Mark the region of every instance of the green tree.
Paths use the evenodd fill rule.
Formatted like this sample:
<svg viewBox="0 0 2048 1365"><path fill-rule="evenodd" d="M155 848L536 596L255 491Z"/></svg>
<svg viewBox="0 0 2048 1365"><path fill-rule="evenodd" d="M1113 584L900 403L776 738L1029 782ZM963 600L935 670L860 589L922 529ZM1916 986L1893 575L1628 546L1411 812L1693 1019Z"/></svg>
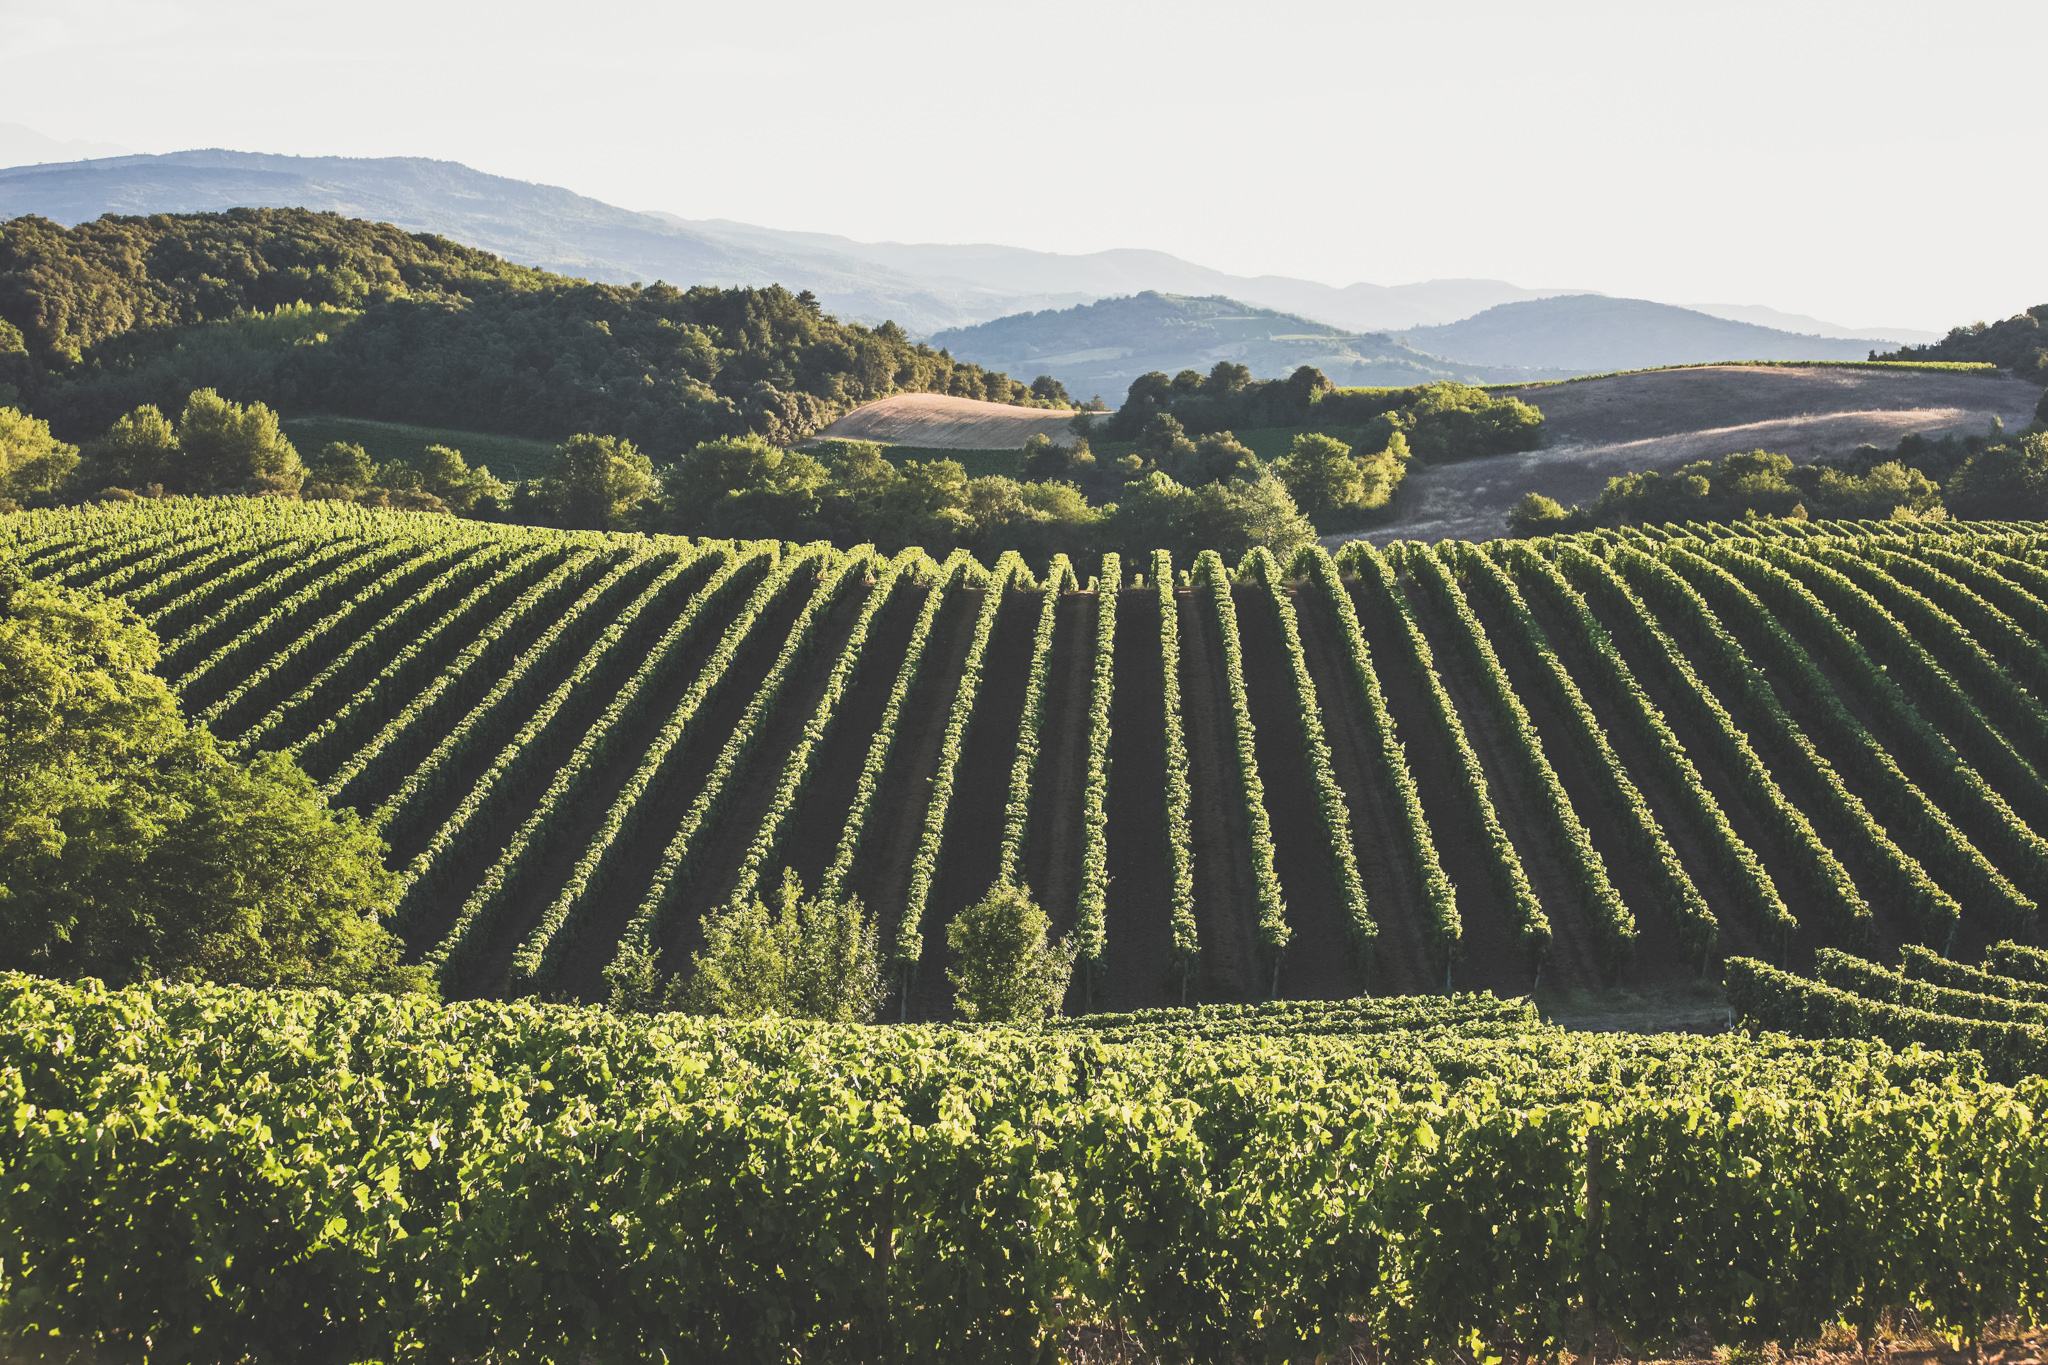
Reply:
<svg viewBox="0 0 2048 1365"><path fill-rule="evenodd" d="M1136 442L1136 452L1153 464L1162 466L1194 453L1196 448L1194 442L1188 438L1181 422L1169 413L1157 413L1149 420Z"/></svg>
<svg viewBox="0 0 2048 1365"><path fill-rule="evenodd" d="M2037 424L2048 426L2048 391L2044 391L2042 397L2039 401L2034 414L2034 419Z"/></svg>
<svg viewBox="0 0 2048 1365"><path fill-rule="evenodd" d="M152 976L263 985L330 985L348 989L421 987L423 972L398 968L399 944L375 919L396 886L381 862L385 846L349 812L330 813L318 788L283 755L265 754L245 766L226 759L205 729L187 726L163 681L153 674L158 642L130 608L95 595L28 582L10 567L0 565L0 967L63 976L88 974L123 983Z"/></svg>
<svg viewBox="0 0 2048 1365"><path fill-rule="evenodd" d="M759 538L802 537L806 522L818 512L820 491L830 478L824 465L807 453L781 448L756 435L704 441L662 472L662 494L667 527L680 533Z"/></svg>
<svg viewBox="0 0 2048 1365"><path fill-rule="evenodd" d="M1414 400L1395 416L1396 425L1402 430L1415 457L1431 463L1534 449L1541 445L1544 419L1539 409L1511 397L1498 398L1477 387L1442 381L1420 387Z"/></svg>
<svg viewBox="0 0 2048 1365"><path fill-rule="evenodd" d="M298 454L282 430L276 413L260 402L244 406L224 399L213 389L201 389L190 393L178 424L179 449L177 491L200 493L268 493L295 497L307 473Z"/></svg>
<svg viewBox="0 0 2048 1365"><path fill-rule="evenodd" d="M1509 533L1520 538L1553 534L1567 529L1573 515L1552 497L1531 491L1525 494L1508 513L1507 522Z"/></svg>
<svg viewBox="0 0 2048 1365"><path fill-rule="evenodd" d="M441 501L454 515L467 517L494 510L506 500L508 490L501 481L492 476L487 466L469 467L459 450L436 444L425 448L416 465L424 490Z"/></svg>
<svg viewBox="0 0 2048 1365"><path fill-rule="evenodd" d="M2018 441L1994 446L1974 456L1951 478L1943 494L1947 507L1956 517L2010 520L2032 520L2048 517L2048 431L2023 437Z"/></svg>
<svg viewBox="0 0 2048 1365"><path fill-rule="evenodd" d="M85 463L79 472L80 481L88 487L140 488L152 484L175 483L180 470L180 446L172 423L153 405L143 405L117 419L103 437L87 446Z"/></svg>
<svg viewBox="0 0 2048 1365"><path fill-rule="evenodd" d="M53 438L48 423L11 408L0 407L0 498L11 500L53 493L65 483L79 463L78 448Z"/></svg>
<svg viewBox="0 0 2048 1365"><path fill-rule="evenodd" d="M1294 439L1289 454L1278 461L1275 471L1299 507L1310 514L1367 506L1367 463L1353 456L1350 446L1324 433L1303 433Z"/></svg>
<svg viewBox="0 0 2048 1365"><path fill-rule="evenodd" d="M639 505L653 496L658 488L650 460L626 439L585 433L574 436L558 447L547 475L533 483L531 496L541 512L556 524L567 528L604 530L629 529Z"/></svg>
<svg viewBox="0 0 2048 1365"><path fill-rule="evenodd" d="M700 1012L735 1018L755 1018L771 1014L847 1023L873 1021L885 990L878 933L856 897L836 900L805 899L799 877L787 870L771 904L757 894L708 918L705 949L693 956L688 975L671 987L671 1001ZM614 1002L628 1003L642 973L620 972L614 983Z"/></svg>
<svg viewBox="0 0 2048 1365"><path fill-rule="evenodd" d="M1071 941L1048 942L1049 920L1026 888L999 883L979 902L961 911L947 928L947 941L956 965L947 970L957 1010L969 1021L1020 1023L1040 1021L1058 1012L1064 1000L1076 953Z"/></svg>
<svg viewBox="0 0 2048 1365"><path fill-rule="evenodd" d="M370 488L376 481L376 468L366 449L361 444L345 442L328 442L315 456L308 468L309 480L352 495Z"/></svg>
<svg viewBox="0 0 2048 1365"><path fill-rule="evenodd" d="M1203 392L1219 396L1224 396L1244 390L1252 381L1251 369L1241 363L1219 360L1212 368L1203 385Z"/></svg>
<svg viewBox="0 0 2048 1365"><path fill-rule="evenodd" d="M1040 375L1031 382L1030 389L1031 395L1039 401L1063 407L1073 406L1073 401L1062 383L1051 375Z"/></svg>

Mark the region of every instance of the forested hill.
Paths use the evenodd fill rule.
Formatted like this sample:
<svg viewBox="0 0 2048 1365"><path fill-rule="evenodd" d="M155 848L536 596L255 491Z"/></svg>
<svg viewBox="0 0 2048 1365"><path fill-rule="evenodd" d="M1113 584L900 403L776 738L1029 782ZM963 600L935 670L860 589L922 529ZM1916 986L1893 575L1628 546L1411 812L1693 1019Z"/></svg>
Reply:
<svg viewBox="0 0 2048 1365"><path fill-rule="evenodd" d="M932 342L980 364L1034 374L1048 372L1076 396L1098 394L1116 405L1137 377L1151 371L1207 370L1219 359L1245 365L1256 379L1283 378L1302 365L1314 366L1340 386L1406 386L1438 380L1481 382L1563 377L1568 371L1503 370L1446 360L1379 333L1358 333L1222 296L1196 297L1148 291L1066 309L1025 313L934 334Z"/></svg>
<svg viewBox="0 0 2048 1365"><path fill-rule="evenodd" d="M2039 305L1992 325L1981 321L1952 329L1942 340L1928 345L1908 346L1878 358L1907 361L1922 360L1961 362L1986 362L2012 369L2017 375L2041 381L2048 378L2048 304Z"/></svg>
<svg viewBox="0 0 2048 1365"><path fill-rule="evenodd" d="M236 209L225 213L104 218L67 229L33 216L0 223L0 403L20 402L70 439L88 439L143 402L174 409L197 386L290 411L321 411L558 439L582 430L624 436L666 455L708 438L753 432L782 442L803 438L850 406L898 391L939 392L999 402L1028 402L1025 385L909 340L901 327L840 324L811 297L781 289L603 285L534 270L441 238L332 214L290 209Z"/></svg>

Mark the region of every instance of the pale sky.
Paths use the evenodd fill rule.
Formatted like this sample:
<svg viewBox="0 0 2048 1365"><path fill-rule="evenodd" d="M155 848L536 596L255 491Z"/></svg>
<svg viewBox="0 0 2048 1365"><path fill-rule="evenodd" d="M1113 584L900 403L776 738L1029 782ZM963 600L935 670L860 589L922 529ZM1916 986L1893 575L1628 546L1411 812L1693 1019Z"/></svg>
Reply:
<svg viewBox="0 0 2048 1365"><path fill-rule="evenodd" d="M254 0L0 0L0 122L152 153L211 146L294 155L429 156L578 191L619 205L878 240L999 243L1066 252L1149 246L1232 272L1386 284L1465 275L1687 303L1760 303L1853 326L1946 327L2048 301L2039 61L2048 44L2045 0L1546 3L1222 3L848 4L841 0L589 0L568 4Z"/></svg>

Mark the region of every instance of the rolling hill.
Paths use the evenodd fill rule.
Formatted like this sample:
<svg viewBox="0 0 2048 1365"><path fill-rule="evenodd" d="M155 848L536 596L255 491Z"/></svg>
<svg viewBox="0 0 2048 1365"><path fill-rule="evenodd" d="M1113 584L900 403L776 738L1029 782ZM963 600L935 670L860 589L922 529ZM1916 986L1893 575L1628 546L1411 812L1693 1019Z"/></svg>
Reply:
<svg viewBox="0 0 2048 1365"><path fill-rule="evenodd" d="M1024 375L1051 374L1079 399L1094 393L1116 406L1135 377L1149 371L1207 370L1220 359L1246 364L1255 379L1284 378L1300 365L1315 365L1339 386L1402 386L1442 379L1481 382L1554 378L1566 373L1462 364L1418 351L1387 334L1362 334L1222 296L1195 297L1149 292L1064 309L1026 313L936 334L930 342L977 364L1008 366L1006 372Z"/></svg>
<svg viewBox="0 0 2048 1365"><path fill-rule="evenodd" d="M1582 294L1503 304L1450 324L1407 329L1403 338L1413 346L1472 365L1554 367L1582 374L1736 360L1863 360L1874 350L1889 350L1893 344L1886 339L1807 336L1645 300Z"/></svg>
<svg viewBox="0 0 2048 1365"><path fill-rule="evenodd" d="M859 895L876 913L912 1018L948 1016L946 924L1001 877L1023 880L1085 951L1078 992L1095 1008L1433 991L1683 987L1724 953L1806 964L1817 947L1926 944L1972 955L1997 936L2033 937L2048 884L2048 788L2027 755L2048 747L2048 585L2040 526L1950 525L1934 536L1835 524L1595 535L1529 542L1311 551L1285 567L1264 556L1023 565L780 545L547 531L331 505L212 498L25 513L0 520L0 540L36 578L118 594L164 639L162 671L184 706L236 752L283 751L385 837L404 884L393 922L450 994L604 998L607 966L644 947L673 970L702 942L704 916L794 868L809 887Z"/></svg>
<svg viewBox="0 0 2048 1365"><path fill-rule="evenodd" d="M1482 540L1502 534L1508 509L1526 492L1539 492L1568 505L1593 501L1613 475L1650 470L1668 472L1692 461L1761 448L1804 461L1848 453L1865 444L1888 448L1908 434L1983 433L1995 418L2011 431L2026 428L2042 395L2039 387L2007 376L1873 368L1821 367L1705 366L1593 378L1511 392L1541 408L1545 417L1545 446L1540 450L1445 466L1412 469L1398 494L1392 520L1368 533L1373 540L1460 538Z"/></svg>
<svg viewBox="0 0 2048 1365"><path fill-rule="evenodd" d="M1452 320L1495 304L1556 294L1488 280L1442 280L1392 287L1361 283L1340 288L1282 276L1238 277L1154 251L1113 250L1075 256L995 245L864 243L841 237L623 209L562 189L487 174L456 163L415 158L292 157L214 149L19 166L0 172L0 219L33 213L70 226L102 215L207 212L237 207L304 207L390 222L407 230L438 233L530 265L603 282L783 286L811 290L842 318L872 322L891 318L917 335L1012 314L1149 289L1232 296L1321 318L1345 328L1370 330Z"/></svg>

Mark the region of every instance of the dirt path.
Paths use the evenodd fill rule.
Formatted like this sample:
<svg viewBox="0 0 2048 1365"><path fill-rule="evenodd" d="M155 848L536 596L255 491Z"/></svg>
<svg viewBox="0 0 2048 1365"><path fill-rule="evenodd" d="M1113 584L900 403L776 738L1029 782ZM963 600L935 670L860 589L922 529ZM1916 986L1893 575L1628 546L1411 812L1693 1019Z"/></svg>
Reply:
<svg viewBox="0 0 2048 1365"><path fill-rule="evenodd" d="M1215 999L1254 1000L1266 998L1256 953L1256 896L1248 851L1249 833L1241 799L1229 699L1220 646L1216 643L1208 606L1188 589L1177 593L1183 707L1191 771L1195 898L1203 965L1202 996Z"/></svg>
<svg viewBox="0 0 2048 1365"><path fill-rule="evenodd" d="M1380 545L1396 539L1490 539L1504 535L1507 510L1528 491L1541 492L1568 505L1590 503L1613 475L1654 469L1667 472L1692 461L1762 448L1806 461L1870 444L1888 448L1910 433L1983 432L1995 416L2011 431L2027 426L2042 392L2037 385L2003 376L1822 367L1700 366L1513 390L1546 414L1544 449L1412 470L1396 497L1393 519L1363 536Z"/></svg>
<svg viewBox="0 0 2048 1365"><path fill-rule="evenodd" d="M1043 712L1044 720L1031 800L1022 873L1051 920L1055 935L1072 929L1079 892L1085 832L1083 825L1096 623L1096 600L1092 594L1066 593L1058 606Z"/></svg>
<svg viewBox="0 0 2048 1365"><path fill-rule="evenodd" d="M1161 625L1155 591L1147 589L1121 592L1117 612L1111 716L1110 775L1106 804L1109 884L1103 973L1096 1008L1126 1010L1180 1003L1177 985L1168 987L1172 956L1170 851L1166 818L1166 776Z"/></svg>
<svg viewBox="0 0 2048 1365"><path fill-rule="evenodd" d="M1291 935L1279 977L1279 996L1291 999L1340 999L1360 994L1361 985L1350 961L1349 925L1334 871L1327 827L1316 794L1301 735L1299 709L1304 704L1323 709L1317 697L1299 698L1278 616L1269 594L1263 587L1245 587L1234 592L1259 769L1274 837L1276 870L1280 879Z"/></svg>
<svg viewBox="0 0 2048 1365"><path fill-rule="evenodd" d="M1303 594L1295 600L1305 653L1319 696L1324 699L1323 716L1336 776L1347 797L1354 851L1378 933L1372 988L1380 994L1423 994L1442 986L1432 967L1421 923L1423 894L1405 852L1406 828L1396 794L1387 788L1380 767L1379 744L1345 652L1338 645L1340 627L1318 594Z"/></svg>
<svg viewBox="0 0 2048 1365"><path fill-rule="evenodd" d="M999 874L1004 824L1037 623L1044 600L1040 592L1004 592L984 657L982 674L960 756L923 927L923 952L910 1011L912 1019L955 1019L947 971L954 961L945 933L957 913L987 895Z"/></svg>

